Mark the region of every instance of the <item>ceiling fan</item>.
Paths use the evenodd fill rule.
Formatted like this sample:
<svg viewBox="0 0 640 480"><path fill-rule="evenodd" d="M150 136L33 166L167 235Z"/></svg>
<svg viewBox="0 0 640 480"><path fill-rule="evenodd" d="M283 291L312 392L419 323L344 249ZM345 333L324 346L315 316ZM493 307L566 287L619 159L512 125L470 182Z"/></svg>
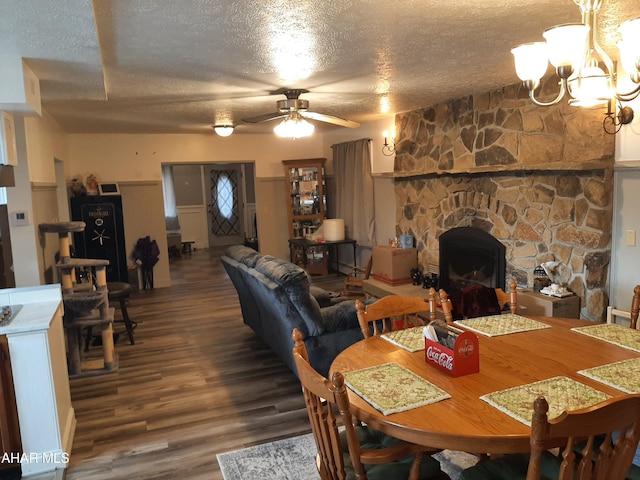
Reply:
<svg viewBox="0 0 640 480"><path fill-rule="evenodd" d="M298 98L302 94L310 92L305 89L282 89L271 94L284 94L287 100L280 100L276 102L277 112L270 113L242 119L243 122L250 123L259 123L276 119L288 117L294 115L298 115L304 118L323 122L350 128L356 128L360 126L359 122L352 121L339 117L331 115L308 111L309 107L309 101Z"/></svg>

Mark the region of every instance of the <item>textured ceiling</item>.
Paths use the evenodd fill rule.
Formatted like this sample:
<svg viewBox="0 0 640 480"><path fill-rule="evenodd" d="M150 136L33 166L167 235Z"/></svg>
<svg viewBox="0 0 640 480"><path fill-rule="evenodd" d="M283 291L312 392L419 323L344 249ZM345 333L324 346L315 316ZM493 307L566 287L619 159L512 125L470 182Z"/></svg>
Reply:
<svg viewBox="0 0 640 480"><path fill-rule="evenodd" d="M539 40L544 29L555 24L580 21L580 11L572 0L318 0L67 0L0 0L0 55L17 54L24 57L41 82L42 105L68 132L170 132L209 131L213 123L232 123L238 126L236 133L268 131L278 122L247 124L240 119L276 111L276 101L285 97L269 93L285 87L310 89L302 98L310 101L310 110L364 123L473 92L485 91L517 82L510 49L518 43ZM612 35L620 21L640 16L640 0L606 0L600 15L601 41L612 54Z"/></svg>

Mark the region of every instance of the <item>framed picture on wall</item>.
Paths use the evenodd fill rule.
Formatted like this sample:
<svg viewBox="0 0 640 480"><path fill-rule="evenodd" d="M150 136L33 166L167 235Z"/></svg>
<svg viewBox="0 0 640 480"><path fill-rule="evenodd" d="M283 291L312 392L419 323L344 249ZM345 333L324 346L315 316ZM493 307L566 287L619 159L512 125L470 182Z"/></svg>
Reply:
<svg viewBox="0 0 640 480"><path fill-rule="evenodd" d="M14 120L12 114L2 110L0 118L1 125L0 132L0 163L2 164L16 166L18 165Z"/></svg>

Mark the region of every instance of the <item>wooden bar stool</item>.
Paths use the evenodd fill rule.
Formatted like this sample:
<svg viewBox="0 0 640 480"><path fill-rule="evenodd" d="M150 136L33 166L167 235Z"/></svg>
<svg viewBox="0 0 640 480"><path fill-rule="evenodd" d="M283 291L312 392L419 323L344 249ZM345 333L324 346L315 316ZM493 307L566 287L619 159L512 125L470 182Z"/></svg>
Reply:
<svg viewBox="0 0 640 480"><path fill-rule="evenodd" d="M133 332L137 325L137 322L131 320L128 314L127 307L128 301L132 288L129 283L121 282L107 282L108 298L111 306L121 309L122 319L117 321L114 317L114 323L123 323L131 345L135 344ZM84 349L88 352L91 341L94 337L91 326L87 327ZM118 332L114 332L117 338Z"/></svg>
<svg viewBox="0 0 640 480"><path fill-rule="evenodd" d="M121 309L122 320L115 320L116 323L123 323L124 325L131 345L135 345L134 335L133 335L135 327L138 326L136 322L130 320L127 309L128 300L133 287L128 283L122 282L108 282L107 285L109 302L113 302L112 306Z"/></svg>

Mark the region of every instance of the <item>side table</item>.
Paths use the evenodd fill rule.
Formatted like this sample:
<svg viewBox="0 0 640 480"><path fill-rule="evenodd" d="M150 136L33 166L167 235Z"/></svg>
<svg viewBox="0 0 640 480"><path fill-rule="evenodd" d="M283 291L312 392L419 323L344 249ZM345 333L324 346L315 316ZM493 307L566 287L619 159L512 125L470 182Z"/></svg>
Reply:
<svg viewBox="0 0 640 480"><path fill-rule="evenodd" d="M523 314L546 316L551 317L580 318L580 297L575 295L564 297L557 297L545 295L537 292L524 290L518 293L518 308L523 307Z"/></svg>
<svg viewBox="0 0 640 480"><path fill-rule="evenodd" d="M329 248L333 247L335 251L336 263L336 271L339 271L339 245L347 245L351 244L353 248L353 256L354 266L356 266L357 257L355 240L346 238L338 241L328 241L318 242L304 238L294 238L288 240L290 251L290 262L300 265L312 274L328 275L328 264L327 257ZM318 261L313 260L309 261L308 253L320 249L322 256Z"/></svg>

